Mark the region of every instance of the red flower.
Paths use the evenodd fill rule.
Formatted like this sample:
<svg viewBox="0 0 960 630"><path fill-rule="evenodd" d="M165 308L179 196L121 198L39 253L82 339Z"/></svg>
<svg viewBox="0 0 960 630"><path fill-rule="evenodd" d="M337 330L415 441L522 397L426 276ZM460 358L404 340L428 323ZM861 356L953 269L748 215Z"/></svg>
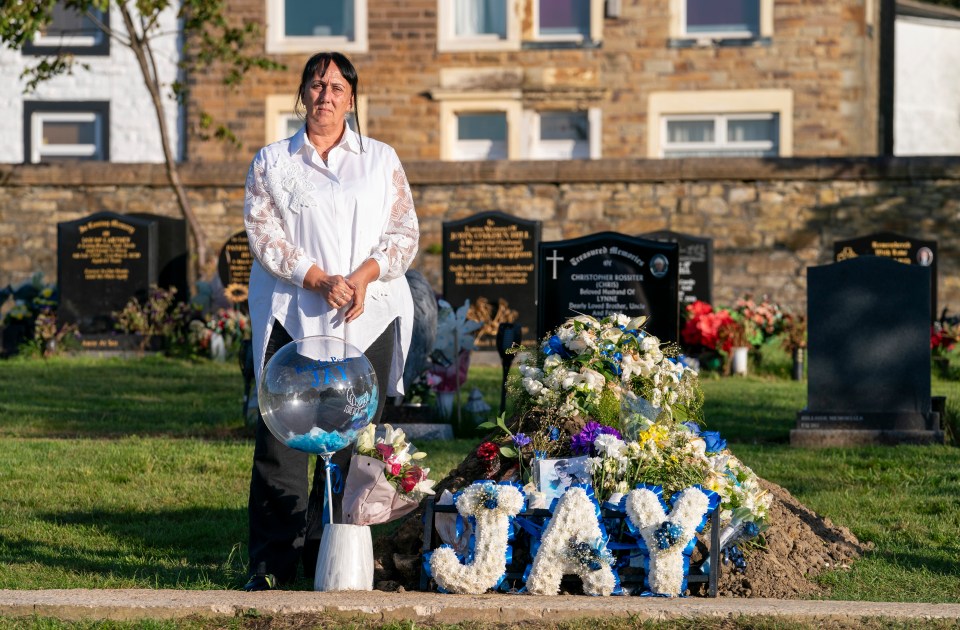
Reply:
<svg viewBox="0 0 960 630"><path fill-rule="evenodd" d="M477 455L480 460L487 462L492 461L498 457L499 453L499 447L493 443L488 441L480 444L477 450Z"/></svg>
<svg viewBox="0 0 960 630"><path fill-rule="evenodd" d="M423 469L418 466L412 466L403 476L400 482L401 487L405 493L412 492L416 485L425 479L427 475L424 473Z"/></svg>
<svg viewBox="0 0 960 630"><path fill-rule="evenodd" d="M379 443L376 445L376 449L384 461L387 461L393 454L394 450L392 446L387 444Z"/></svg>

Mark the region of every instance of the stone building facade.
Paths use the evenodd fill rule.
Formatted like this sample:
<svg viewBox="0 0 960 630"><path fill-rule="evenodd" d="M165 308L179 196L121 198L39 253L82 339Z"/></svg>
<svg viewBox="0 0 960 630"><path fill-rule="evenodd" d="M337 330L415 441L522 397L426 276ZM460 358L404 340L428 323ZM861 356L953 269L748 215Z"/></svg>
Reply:
<svg viewBox="0 0 960 630"><path fill-rule="evenodd" d="M886 230L939 242L939 304L955 314L960 310L960 158L707 159L487 162L410 161L405 164L421 224L421 249L414 266L425 274L437 292L441 291L442 223L494 209L523 218L541 221L543 241L557 240L608 230L630 234L666 229L714 239L714 300L723 305L746 293L765 294L795 309L806 306L806 268L831 262L834 241ZM56 223L74 220L98 211L143 212L179 216L161 165L87 165L0 165L0 286L22 282L39 270L50 280L57 278ZM201 164L183 173L189 195L214 248L217 252L228 237L241 229L246 163ZM205 272L211 277L215 271L211 263Z"/></svg>
<svg viewBox="0 0 960 630"><path fill-rule="evenodd" d="M281 0L227 0L231 17L261 24L263 50L289 69L271 72L251 71L240 88L224 88L216 71L191 78L190 121L201 108L229 126L243 143L243 148L191 141L188 147L188 161L245 161L263 144L289 135L300 70L309 55L321 49L341 49L355 62L361 78L360 123L365 133L393 145L403 160L459 160L481 151L463 122L476 114L497 115L507 122L493 154L510 159L559 159L568 148L543 131L551 125L579 124L587 129L575 155L597 159L682 157L711 150L711 146L687 145L683 132L673 139L666 125L697 121L719 126L760 115L746 135L769 133L773 141L741 147L738 154L789 157L878 155L879 147L880 0L757 0L758 13L739 26L719 25L715 32L691 21L693 0L584 0L580 34L551 35L543 9L575 3L544 0L507 0L503 38L484 39L456 35L451 0L354 0L348 37L300 37L287 34Z"/></svg>

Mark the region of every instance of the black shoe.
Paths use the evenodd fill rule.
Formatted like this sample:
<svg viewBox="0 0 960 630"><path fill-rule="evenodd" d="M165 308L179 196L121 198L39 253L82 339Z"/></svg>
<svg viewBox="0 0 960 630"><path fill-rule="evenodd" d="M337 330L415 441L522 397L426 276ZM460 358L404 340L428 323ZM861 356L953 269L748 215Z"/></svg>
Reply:
<svg viewBox="0 0 960 630"><path fill-rule="evenodd" d="M277 581L273 574L256 574L252 576L244 587L244 590L248 592L273 590L277 588Z"/></svg>

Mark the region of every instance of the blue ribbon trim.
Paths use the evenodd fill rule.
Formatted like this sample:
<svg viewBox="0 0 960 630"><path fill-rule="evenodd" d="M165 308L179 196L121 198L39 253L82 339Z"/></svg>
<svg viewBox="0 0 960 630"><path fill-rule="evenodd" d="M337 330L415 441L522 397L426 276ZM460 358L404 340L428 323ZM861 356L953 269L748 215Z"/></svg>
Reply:
<svg viewBox="0 0 960 630"><path fill-rule="evenodd" d="M325 461L325 472L330 480L331 488L333 494L339 494L343 492L344 480L341 468L336 464L330 461ZM331 499L325 491L321 519L321 524L325 525L330 522L329 511L329 502Z"/></svg>

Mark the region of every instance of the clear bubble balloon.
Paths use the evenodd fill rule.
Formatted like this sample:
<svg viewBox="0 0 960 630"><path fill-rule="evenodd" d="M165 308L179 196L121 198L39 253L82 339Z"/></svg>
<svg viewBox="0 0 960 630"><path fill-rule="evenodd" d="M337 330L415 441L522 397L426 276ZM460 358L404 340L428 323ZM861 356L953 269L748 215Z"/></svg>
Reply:
<svg viewBox="0 0 960 630"><path fill-rule="evenodd" d="M265 365L258 391L259 406L266 425L276 438L291 448L319 455L328 455L349 445L373 419L378 406L378 381L371 363L359 349L341 339L325 336L313 336L290 342L277 351Z"/></svg>

